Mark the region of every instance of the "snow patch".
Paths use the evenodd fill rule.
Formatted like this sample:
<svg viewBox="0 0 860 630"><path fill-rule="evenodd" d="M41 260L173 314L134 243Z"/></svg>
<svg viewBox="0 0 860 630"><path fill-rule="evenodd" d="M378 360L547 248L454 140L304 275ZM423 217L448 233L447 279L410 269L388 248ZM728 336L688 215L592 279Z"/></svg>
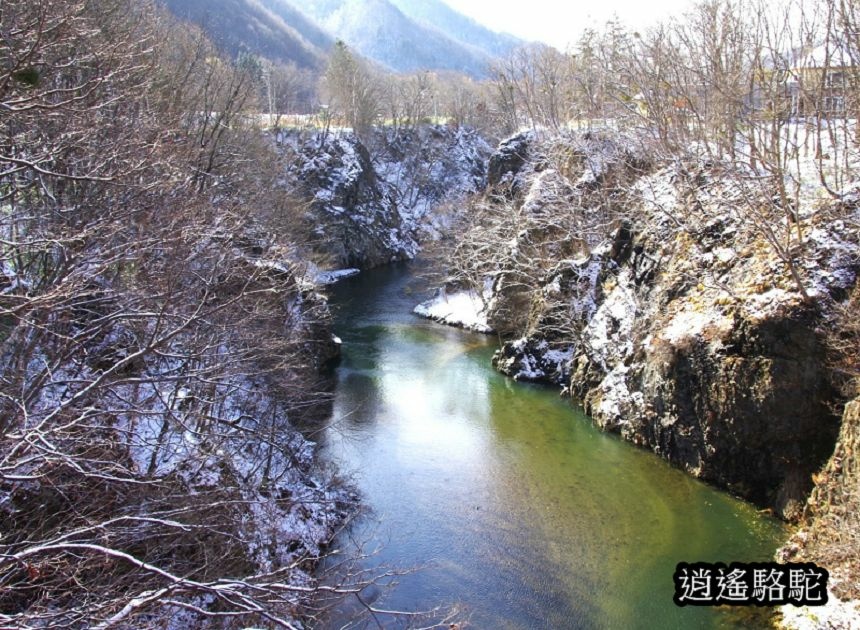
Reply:
<svg viewBox="0 0 860 630"><path fill-rule="evenodd" d="M319 271L315 277L316 284L329 285L333 284L343 279L355 276L359 274L361 270L354 268L349 268L345 269L328 271Z"/></svg>
<svg viewBox="0 0 860 630"><path fill-rule="evenodd" d="M827 605L812 607L807 606L801 607L787 605L780 608L782 615L781 627L790 630L860 630L860 602L854 601L842 602L830 591Z"/></svg>
<svg viewBox="0 0 860 630"><path fill-rule="evenodd" d="M485 300L473 290L461 290L450 293L444 289L440 289L434 298L416 306L413 313L449 325L456 326L483 333L492 333L493 329L488 324Z"/></svg>
<svg viewBox="0 0 860 630"><path fill-rule="evenodd" d="M608 369L609 364L628 356L633 350L632 338L633 326L638 313L637 301L631 288L633 285L629 269L623 269L617 280L617 284L601 304L589 322L584 332L584 336L588 341L593 356L604 369Z"/></svg>
<svg viewBox="0 0 860 630"><path fill-rule="evenodd" d="M706 329L714 327L721 329L727 327L720 312L710 310L692 311L685 309L675 314L667 325L659 333L661 338L674 344L693 337L701 337Z"/></svg>
<svg viewBox="0 0 860 630"><path fill-rule="evenodd" d="M630 418L637 415L631 411L634 406L640 408L644 406L644 395L640 392L630 392L627 382L628 367L618 362L604 378L598 387L600 393L598 405L592 410L595 416L599 417L605 426L619 427L628 423Z"/></svg>

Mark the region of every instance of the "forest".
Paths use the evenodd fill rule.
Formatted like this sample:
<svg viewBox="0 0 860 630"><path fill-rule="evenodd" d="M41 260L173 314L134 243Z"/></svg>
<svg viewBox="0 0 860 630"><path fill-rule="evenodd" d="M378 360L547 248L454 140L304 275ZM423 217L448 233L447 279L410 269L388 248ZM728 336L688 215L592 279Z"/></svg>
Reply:
<svg viewBox="0 0 860 630"><path fill-rule="evenodd" d="M615 21L585 32L569 50L506 41L482 74L446 68L394 71L334 37L323 57L269 58L252 43L223 47L216 33L151 0L2 0L0 21L0 627L321 627L330 597L355 595L383 576L348 567L342 582L319 581L316 568L359 509L361 498L333 467L320 460L304 427L331 413L334 364L341 352L326 285L352 272L419 257L443 295L468 295L502 345L492 361L505 375L559 386L605 428L799 526L782 555L827 564L841 576L840 597L857 599L860 540L857 444L860 337L858 307L860 6L849 0L756 1L704 0L679 17L639 33ZM798 412L797 423L722 435L709 414L756 418ZM727 384L732 342L752 354L800 361L749 364L750 383ZM692 372L705 383L693 393L667 393ZM781 380L751 403L738 391Z"/></svg>

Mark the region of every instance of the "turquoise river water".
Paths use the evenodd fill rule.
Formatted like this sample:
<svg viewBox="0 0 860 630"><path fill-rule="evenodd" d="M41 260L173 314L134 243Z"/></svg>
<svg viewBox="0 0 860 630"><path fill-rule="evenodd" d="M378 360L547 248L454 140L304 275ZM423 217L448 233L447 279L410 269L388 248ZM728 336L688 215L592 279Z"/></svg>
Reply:
<svg viewBox="0 0 860 630"><path fill-rule="evenodd" d="M344 280L333 288L331 301L336 310L336 332L343 340L344 358L338 368L333 417L321 439L324 456L336 463L358 489L367 510L336 543L343 557L370 554L358 560L358 567L371 573L407 569L391 588L366 588L362 598L377 607L411 612L439 609L435 621L451 610L463 628L668 628L763 627L767 621L746 611L677 607L672 603L674 566L680 561L760 561L770 559L785 533L782 524L757 512L755 508L673 469L656 456L595 430L588 418L550 388L514 382L494 371L489 362L498 340L422 320L410 312L422 295L414 293L417 283L407 266L393 266ZM431 625L432 619L379 615L356 623L354 627L408 628ZM320 627L344 627L361 606L350 597Z"/></svg>

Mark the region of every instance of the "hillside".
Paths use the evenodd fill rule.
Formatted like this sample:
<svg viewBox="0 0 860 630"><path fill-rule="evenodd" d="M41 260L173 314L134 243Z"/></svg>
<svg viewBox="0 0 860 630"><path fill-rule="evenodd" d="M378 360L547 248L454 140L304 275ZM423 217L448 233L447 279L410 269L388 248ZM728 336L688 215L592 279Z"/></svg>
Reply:
<svg viewBox="0 0 860 630"><path fill-rule="evenodd" d="M430 25L423 25L413 20L391 2L387 0L311 0L302 4L302 8L332 34L344 41L363 55L394 70L405 72L424 70L450 70L462 72L475 77L486 76L488 64L492 61L492 56L479 47L455 38ZM452 24L457 21L453 16L447 16ZM467 34L467 29L463 27L458 30Z"/></svg>
<svg viewBox="0 0 860 630"><path fill-rule="evenodd" d="M507 55L515 48L523 44L523 41L511 35L494 32L472 19L456 11L440 0L390 0L391 3L407 16L422 25L434 28L459 41L467 43L482 50L489 55L498 57Z"/></svg>
<svg viewBox="0 0 860 630"><path fill-rule="evenodd" d="M242 50L280 62L291 63L303 69L317 71L324 67L327 54L336 38L344 41L362 55L394 71L444 70L461 72L476 78L485 78L490 63L522 43L512 36L495 33L437 0L422 2L411 0L310 0L301 3L279 0L163 0L168 9L178 17L199 25L224 52L234 57Z"/></svg>
<svg viewBox="0 0 860 630"><path fill-rule="evenodd" d="M318 70L324 67L327 51L333 43L331 37L295 8L283 0L170 0L163 0L166 7L180 19L187 20L202 27L221 50L234 58L241 50L286 63L293 63L301 69Z"/></svg>

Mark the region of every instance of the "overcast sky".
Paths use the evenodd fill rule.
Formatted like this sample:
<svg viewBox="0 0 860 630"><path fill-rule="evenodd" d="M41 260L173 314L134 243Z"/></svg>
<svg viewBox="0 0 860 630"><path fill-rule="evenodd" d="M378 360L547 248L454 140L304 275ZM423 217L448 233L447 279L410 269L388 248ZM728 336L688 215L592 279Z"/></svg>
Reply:
<svg viewBox="0 0 860 630"><path fill-rule="evenodd" d="M524 39L542 41L564 49L568 43L576 41L582 29L589 25L600 26L615 14L624 22L634 28L643 29L658 20L673 14L682 14L692 0L587 0L443 0L450 6L494 30L510 33Z"/></svg>

